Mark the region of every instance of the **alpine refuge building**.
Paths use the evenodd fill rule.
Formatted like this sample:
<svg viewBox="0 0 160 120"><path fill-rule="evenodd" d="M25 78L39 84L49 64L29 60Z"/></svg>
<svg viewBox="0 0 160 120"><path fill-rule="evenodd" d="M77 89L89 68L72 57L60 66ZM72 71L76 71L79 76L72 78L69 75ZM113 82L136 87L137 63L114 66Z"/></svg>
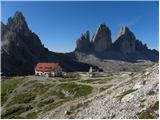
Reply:
<svg viewBox="0 0 160 120"><path fill-rule="evenodd" d="M61 76L62 74L62 69L58 63L38 63L35 68L35 75L40 76L52 77Z"/></svg>

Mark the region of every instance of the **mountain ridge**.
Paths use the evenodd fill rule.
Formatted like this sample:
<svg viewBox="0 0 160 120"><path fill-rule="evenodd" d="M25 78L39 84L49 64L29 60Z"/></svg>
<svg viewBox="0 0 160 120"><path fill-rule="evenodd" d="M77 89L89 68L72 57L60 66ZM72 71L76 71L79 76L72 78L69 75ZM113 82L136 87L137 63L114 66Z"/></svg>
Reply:
<svg viewBox="0 0 160 120"><path fill-rule="evenodd" d="M91 65L79 62L62 53L56 53L48 50L41 42L41 41L37 35L29 29L29 28L22 13L18 10L14 15L13 17L9 17L8 22L6 25L1 22L1 31L2 29L1 35L2 39L1 40L1 56L2 70L1 68L2 75L8 75L6 76L15 75L25 75L34 74L34 69L35 65L39 62L58 62L62 67L64 72L65 71L88 71L88 70Z"/></svg>
<svg viewBox="0 0 160 120"><path fill-rule="evenodd" d="M16 11L13 17L9 17L8 22L6 25L1 22L1 56L2 70L1 68L2 75L25 75L34 74L34 68L37 62L59 62L62 67L63 71L88 71L91 66L98 69L99 65L92 63L88 60L86 58L92 59L93 57L88 55L92 55L96 58L94 60L100 59L100 61L107 60L119 60L129 62L135 62L140 59L144 60L148 60L154 62L158 61L159 52L155 50L148 49L147 45L142 43L140 40L136 39L133 33L126 27L122 26L115 42L112 42L111 31L104 23L100 24L93 35L94 36L90 36L89 31L87 31L78 38L76 42L76 47L74 51L69 53L59 53L53 52L49 50L42 43L39 37L33 32L29 28L25 19L21 11ZM85 63L84 61L85 58Z"/></svg>
<svg viewBox="0 0 160 120"><path fill-rule="evenodd" d="M134 34L128 27L124 26L121 27L119 32L118 33L115 41L113 42L112 43L111 33L110 29L103 23L104 24L100 24L96 30L95 34L93 34L92 39L87 38L88 43L86 44L82 41L86 41L85 39L77 39L77 42L76 47L74 52L76 53L79 52L79 53L92 54L102 59L116 59L131 62L135 62L140 59L145 60L149 60L154 62L158 61L159 57L159 53L157 50L153 49L152 50L147 47L147 44L143 44L140 40L138 40ZM84 45L87 50L83 49ZM80 45L82 47L78 49L77 49ZM88 32L88 37L89 35L89 30ZM81 38L83 37L83 33L81 37ZM99 38L97 39L95 41L95 38ZM79 42L80 41L82 42Z"/></svg>

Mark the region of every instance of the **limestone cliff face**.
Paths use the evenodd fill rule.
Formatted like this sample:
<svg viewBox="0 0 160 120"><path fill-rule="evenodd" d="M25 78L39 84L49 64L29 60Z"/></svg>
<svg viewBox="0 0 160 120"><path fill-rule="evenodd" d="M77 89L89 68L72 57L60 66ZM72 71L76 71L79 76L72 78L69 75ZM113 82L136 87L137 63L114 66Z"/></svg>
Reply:
<svg viewBox="0 0 160 120"><path fill-rule="evenodd" d="M109 28L104 24L100 24L98 28L96 30L91 40L90 39L89 35L89 31L86 32L82 34L80 38L76 41L76 49L75 49L76 51L85 52L100 52L105 51L111 48L112 47L111 32Z"/></svg>
<svg viewBox="0 0 160 120"><path fill-rule="evenodd" d="M104 51L111 48L112 44L111 36L111 32L109 28L104 24L100 24L93 36L92 42L93 40L94 51L99 52Z"/></svg>
<svg viewBox="0 0 160 120"><path fill-rule="evenodd" d="M104 59L110 59L121 60L130 61L143 60L158 61L159 56L159 52L158 51L153 49L154 50L149 49L146 44L144 44L139 40L138 40L128 27L124 26L121 27L119 32L114 43L112 43L111 36L111 32L108 27L104 24L100 24L98 27L91 40L89 40L89 37L87 37L89 33L85 35L82 35L80 39L78 40L77 45L76 52L80 51L86 54L92 54L99 58Z"/></svg>
<svg viewBox="0 0 160 120"><path fill-rule="evenodd" d="M41 59L42 55L43 57L47 51L46 50L42 44L38 36L34 33L30 31L24 17L21 12L17 11L14 15L14 16L9 18L8 21L7 25L4 25L2 22L1 25L2 30L1 49L2 49L1 52L2 73L8 74L9 75L14 74L18 74L22 75L24 73L28 74L33 72L34 70L34 63L35 65L37 61Z"/></svg>
<svg viewBox="0 0 160 120"><path fill-rule="evenodd" d="M89 31L88 31L84 33L83 33L80 38L76 41L76 49L77 51L86 52L90 52L92 50L92 46L90 40Z"/></svg>
<svg viewBox="0 0 160 120"><path fill-rule="evenodd" d="M117 36L116 40L114 44L114 47L118 50L119 50L123 53L131 53L135 52L136 48L135 50L135 45L136 39L134 35L129 29L128 27L124 26L123 25L120 29L120 31Z"/></svg>

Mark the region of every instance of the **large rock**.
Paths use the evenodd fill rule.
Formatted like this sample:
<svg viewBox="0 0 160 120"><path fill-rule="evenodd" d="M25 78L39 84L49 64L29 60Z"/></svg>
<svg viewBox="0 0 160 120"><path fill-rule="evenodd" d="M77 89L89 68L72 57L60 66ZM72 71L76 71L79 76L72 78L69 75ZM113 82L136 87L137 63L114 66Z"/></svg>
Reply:
<svg viewBox="0 0 160 120"><path fill-rule="evenodd" d="M95 33L94 34L92 41L93 41L94 49L95 52L99 52L104 51L111 48L112 44L111 36L111 32L109 28L104 24L100 24Z"/></svg>
<svg viewBox="0 0 160 120"><path fill-rule="evenodd" d="M120 51L121 51L121 52L126 54L127 53L132 53L136 51L135 45L136 39L134 35L129 29L128 27L124 26L123 25L120 29L120 31L117 36L116 40L114 44L114 48Z"/></svg>
<svg viewBox="0 0 160 120"><path fill-rule="evenodd" d="M91 51L92 50L92 46L90 41L89 32L88 30L87 32L83 33L80 38L76 41L76 51L86 52L86 53Z"/></svg>

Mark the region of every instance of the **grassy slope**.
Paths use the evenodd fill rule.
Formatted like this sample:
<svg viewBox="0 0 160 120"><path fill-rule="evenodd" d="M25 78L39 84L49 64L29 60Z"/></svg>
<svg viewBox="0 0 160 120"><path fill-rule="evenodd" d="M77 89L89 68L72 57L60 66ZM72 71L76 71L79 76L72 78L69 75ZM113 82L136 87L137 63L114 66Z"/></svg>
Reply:
<svg viewBox="0 0 160 120"><path fill-rule="evenodd" d="M2 83L2 91L1 89L2 97L1 95L2 104L3 108L1 117L4 118L37 118L38 114L42 112L44 113L61 105L65 102L71 100L72 100L77 97L85 96L91 93L92 91L92 87L85 85L79 85L73 82L64 82L66 83L61 82L57 82L49 80L42 81L38 80L29 80L26 78L20 77L16 77L11 79L3 82Z"/></svg>

